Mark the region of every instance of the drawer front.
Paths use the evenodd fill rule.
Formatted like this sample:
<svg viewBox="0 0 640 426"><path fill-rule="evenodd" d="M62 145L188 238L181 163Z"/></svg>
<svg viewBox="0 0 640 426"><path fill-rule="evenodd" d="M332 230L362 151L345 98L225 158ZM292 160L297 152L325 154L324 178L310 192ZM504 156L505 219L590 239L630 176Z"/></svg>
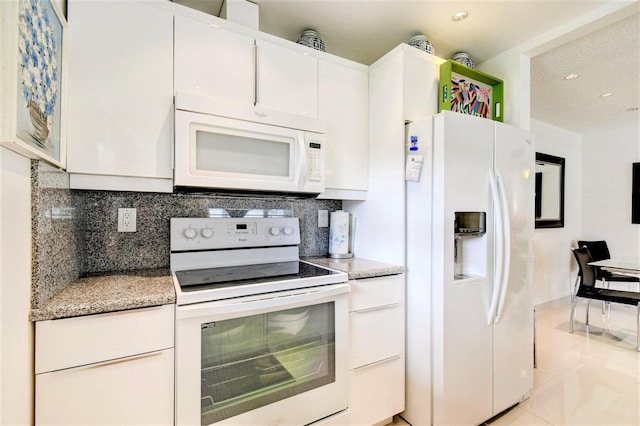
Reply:
<svg viewBox="0 0 640 426"><path fill-rule="evenodd" d="M37 425L172 425L174 416L174 367L173 348L141 355L112 361L36 375L36 392L35 417Z"/></svg>
<svg viewBox="0 0 640 426"><path fill-rule="evenodd" d="M402 302L404 298L404 274L394 275L381 277L355 280L350 281L351 286L350 299L350 311L356 311L362 309Z"/></svg>
<svg viewBox="0 0 640 426"><path fill-rule="evenodd" d="M368 366L350 371L350 398L349 402L350 424L355 425L373 425L397 414L404 411L404 360L402 356L381 363Z"/></svg>
<svg viewBox="0 0 640 426"><path fill-rule="evenodd" d="M161 306L102 314L37 322L35 336L35 374L89 364L174 347L174 320L175 304Z"/></svg>
<svg viewBox="0 0 640 426"><path fill-rule="evenodd" d="M350 368L356 368L404 353L404 323L403 306L399 304L352 312L350 314Z"/></svg>

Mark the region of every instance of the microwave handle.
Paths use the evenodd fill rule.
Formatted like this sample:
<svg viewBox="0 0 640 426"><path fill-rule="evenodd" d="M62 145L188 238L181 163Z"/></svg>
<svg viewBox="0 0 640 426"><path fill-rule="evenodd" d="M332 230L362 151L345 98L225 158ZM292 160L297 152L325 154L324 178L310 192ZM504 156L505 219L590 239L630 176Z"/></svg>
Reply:
<svg viewBox="0 0 640 426"><path fill-rule="evenodd" d="M258 66L258 47L256 41L254 40L253 50L254 72L254 101L253 105L257 107L258 99L258 71L259 73Z"/></svg>
<svg viewBox="0 0 640 426"><path fill-rule="evenodd" d="M300 131L297 136L298 144L297 154L299 167L296 175L295 184L296 188L301 189L304 187L304 180L306 175L307 169L307 156L305 142L305 136L304 132Z"/></svg>

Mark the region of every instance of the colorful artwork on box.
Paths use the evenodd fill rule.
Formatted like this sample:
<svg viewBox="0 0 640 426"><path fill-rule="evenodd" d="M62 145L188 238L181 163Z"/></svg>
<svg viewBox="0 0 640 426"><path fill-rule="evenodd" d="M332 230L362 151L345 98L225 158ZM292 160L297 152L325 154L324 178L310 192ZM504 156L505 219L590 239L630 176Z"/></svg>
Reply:
<svg viewBox="0 0 640 426"><path fill-rule="evenodd" d="M476 81L470 78L457 73L451 72L451 111L459 112L484 118L492 119L492 110L491 106L492 86Z"/></svg>
<svg viewBox="0 0 640 426"><path fill-rule="evenodd" d="M60 161L60 123L61 109L60 105L62 49L62 25L50 0L20 0L18 22L18 111L17 122L18 138L56 161Z"/></svg>

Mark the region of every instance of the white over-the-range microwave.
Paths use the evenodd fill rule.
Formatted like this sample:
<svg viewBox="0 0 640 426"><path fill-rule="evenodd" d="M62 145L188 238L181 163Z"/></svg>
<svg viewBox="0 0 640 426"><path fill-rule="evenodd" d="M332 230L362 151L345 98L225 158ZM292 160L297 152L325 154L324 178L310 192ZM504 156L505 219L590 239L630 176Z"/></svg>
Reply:
<svg viewBox="0 0 640 426"><path fill-rule="evenodd" d="M324 177L325 147L324 130L320 121L306 117L232 103L188 93L177 93L175 99L175 139L174 186L179 187L188 187L251 191L318 194L324 191Z"/></svg>

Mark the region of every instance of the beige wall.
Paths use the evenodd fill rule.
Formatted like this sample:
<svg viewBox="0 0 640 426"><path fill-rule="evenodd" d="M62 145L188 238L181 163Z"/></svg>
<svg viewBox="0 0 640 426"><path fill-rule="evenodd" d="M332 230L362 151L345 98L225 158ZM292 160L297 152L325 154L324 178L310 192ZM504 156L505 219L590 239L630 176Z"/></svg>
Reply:
<svg viewBox="0 0 640 426"><path fill-rule="evenodd" d="M34 379L33 356L33 325L28 319L30 307L31 283L31 199L30 160L0 146L0 345L0 425L27 425L33 423L33 383Z"/></svg>
<svg viewBox="0 0 640 426"><path fill-rule="evenodd" d="M535 305L563 298L569 296L570 285L574 281L577 267L570 250L577 239L581 239L582 221L582 162L582 136L578 134L535 120L531 120L531 130L536 136L536 151L560 157L565 158L565 224L563 228L536 229L534 236L535 257L534 274L534 301Z"/></svg>
<svg viewBox="0 0 640 426"><path fill-rule="evenodd" d="M565 229L536 230L535 239L535 287L534 298L536 305L569 296L569 282L575 279L575 263L571 258L570 246L578 238L583 238L585 229L582 222L591 221L583 209L582 196L590 190L582 181L583 169L591 167L582 158L583 146L579 135L532 120L530 108L530 58L596 30L637 12L637 2L624 0L610 2L584 15L479 64L479 69L490 74L500 76L505 82L505 122L533 132L536 136L536 150L550 154L567 158L569 164L567 168L568 176L565 205Z"/></svg>
<svg viewBox="0 0 640 426"><path fill-rule="evenodd" d="M640 162L640 128L632 125L625 127L610 127L596 132L583 135L583 156L582 173L583 191L581 211L583 216L582 239L606 239L612 257L626 256L640 259L640 225L631 223L632 166L632 162Z"/></svg>

